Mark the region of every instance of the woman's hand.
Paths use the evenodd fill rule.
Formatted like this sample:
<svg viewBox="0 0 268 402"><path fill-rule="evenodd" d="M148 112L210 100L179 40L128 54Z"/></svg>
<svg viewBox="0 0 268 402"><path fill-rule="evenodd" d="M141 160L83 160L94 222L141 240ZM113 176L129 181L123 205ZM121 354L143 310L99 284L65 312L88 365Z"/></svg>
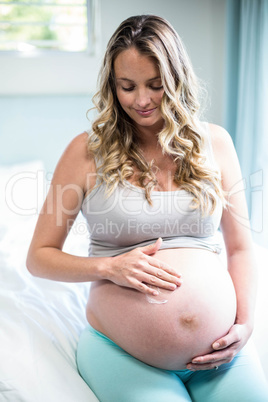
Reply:
<svg viewBox="0 0 268 402"><path fill-rule="evenodd" d="M248 340L252 332L249 328L247 324L234 324L230 329L227 335L215 341L212 346L215 351L203 356L195 357L191 363L187 364L187 369L195 371L198 370L207 370L216 368L223 364L231 362L237 353L244 347Z"/></svg>
<svg viewBox="0 0 268 402"><path fill-rule="evenodd" d="M174 290L182 284L181 276L172 267L152 256L154 254L158 251L163 240L160 237L156 242L150 245L142 247L139 247L131 251L115 257L112 257L112 266L107 279L119 285L132 288L149 295L156 295L158 294L157 290L150 287L150 285L168 290Z"/></svg>

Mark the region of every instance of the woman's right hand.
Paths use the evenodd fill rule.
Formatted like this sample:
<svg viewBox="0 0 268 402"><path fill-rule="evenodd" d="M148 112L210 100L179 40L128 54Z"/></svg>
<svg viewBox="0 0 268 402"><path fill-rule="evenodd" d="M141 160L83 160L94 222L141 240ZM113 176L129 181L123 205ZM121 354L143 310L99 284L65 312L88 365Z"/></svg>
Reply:
<svg viewBox="0 0 268 402"><path fill-rule="evenodd" d="M133 288L143 293L151 295L157 295L158 293L156 289L150 287L150 285L156 287L168 290L174 290L182 284L181 275L169 265L152 256L159 250L163 239L159 238L156 242L150 245L137 248L131 251L112 258L112 265L108 279L118 285Z"/></svg>

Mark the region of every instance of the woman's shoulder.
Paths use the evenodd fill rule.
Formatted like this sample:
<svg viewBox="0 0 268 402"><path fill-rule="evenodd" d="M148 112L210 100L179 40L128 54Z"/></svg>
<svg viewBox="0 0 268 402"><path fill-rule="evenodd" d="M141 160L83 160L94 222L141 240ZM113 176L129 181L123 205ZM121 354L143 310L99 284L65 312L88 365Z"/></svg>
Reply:
<svg viewBox="0 0 268 402"><path fill-rule="evenodd" d="M211 136L211 141L215 159L222 172L222 173L239 171L240 167L239 166L239 162L233 140L231 136L226 129L218 125L210 123L209 125Z"/></svg>
<svg viewBox="0 0 268 402"><path fill-rule="evenodd" d="M65 152L73 153L74 154L79 153L81 158L81 156L86 156L87 152L87 148L88 134L87 132L83 132L79 134L78 134L71 139L67 146L65 150Z"/></svg>
<svg viewBox="0 0 268 402"><path fill-rule="evenodd" d="M54 173L54 180L62 184L67 184L71 183L76 184L83 188L86 192L88 187L92 183L88 183L90 177L95 175L96 169L93 155L88 152L87 139L88 141L88 135L85 131L83 133L76 135L68 144L59 160Z"/></svg>
<svg viewBox="0 0 268 402"><path fill-rule="evenodd" d="M67 145L63 153L62 157L67 160L69 160L73 163L79 164L78 165L78 166L82 166L83 164L90 165L94 162L94 156L88 150L88 133L86 132L82 132L74 137Z"/></svg>
<svg viewBox="0 0 268 402"><path fill-rule="evenodd" d="M208 123L209 128L211 135L210 134L212 144L215 149L219 147L227 147L233 144L232 138L228 131L221 126L216 124L210 123Z"/></svg>
<svg viewBox="0 0 268 402"><path fill-rule="evenodd" d="M223 127L216 124L209 123L208 125L209 127L211 143L216 160L220 160L223 158L226 162L226 157L227 157L235 152L233 141L231 136L226 129L223 128Z"/></svg>

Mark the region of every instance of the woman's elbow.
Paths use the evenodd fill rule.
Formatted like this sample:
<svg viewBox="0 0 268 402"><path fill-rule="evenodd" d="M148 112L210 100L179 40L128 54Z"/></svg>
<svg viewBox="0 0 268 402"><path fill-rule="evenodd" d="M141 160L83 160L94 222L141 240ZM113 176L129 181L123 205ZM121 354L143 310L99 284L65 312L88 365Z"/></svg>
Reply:
<svg viewBox="0 0 268 402"><path fill-rule="evenodd" d="M26 259L26 267L31 274L35 276L34 264L33 262L32 253L28 251L28 253Z"/></svg>
<svg viewBox="0 0 268 402"><path fill-rule="evenodd" d="M28 271L29 271L31 275L36 276L36 277L41 276L38 269L38 262L36 256L37 253L36 250L32 250L31 247L30 248L28 251L26 259L26 267Z"/></svg>

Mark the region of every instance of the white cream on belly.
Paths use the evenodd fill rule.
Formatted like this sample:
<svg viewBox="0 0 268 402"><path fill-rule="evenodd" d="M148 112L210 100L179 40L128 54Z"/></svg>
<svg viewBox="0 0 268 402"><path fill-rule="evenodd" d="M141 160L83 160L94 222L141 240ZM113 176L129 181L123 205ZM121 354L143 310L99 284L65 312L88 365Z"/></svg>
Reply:
<svg viewBox="0 0 268 402"><path fill-rule="evenodd" d="M168 299L165 297L160 289L160 288L153 286L149 285L151 286L149 287L154 289L159 293L156 295L150 295L146 294L145 296L147 301L152 304L164 304L168 302Z"/></svg>
<svg viewBox="0 0 268 402"><path fill-rule="evenodd" d="M229 274L216 255L208 251L197 249L171 249L158 252L155 257L170 264L182 274L183 285L174 291L160 289L160 294L155 297L146 295L132 289L118 286L108 281L100 281L92 284L87 310L87 315L89 322L93 327L102 332L133 356L151 365L168 369L184 369L187 363L194 357L212 351L211 345L217 339L226 334L235 320L236 308L236 300L234 288Z"/></svg>

